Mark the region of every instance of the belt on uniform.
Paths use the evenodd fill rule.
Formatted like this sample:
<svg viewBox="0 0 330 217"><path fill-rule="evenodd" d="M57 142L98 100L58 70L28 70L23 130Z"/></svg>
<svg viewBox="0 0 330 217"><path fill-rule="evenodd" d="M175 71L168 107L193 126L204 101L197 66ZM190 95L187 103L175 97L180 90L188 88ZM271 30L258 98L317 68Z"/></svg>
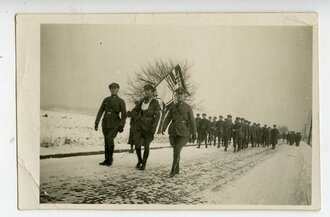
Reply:
<svg viewBox="0 0 330 217"><path fill-rule="evenodd" d="M109 111L105 113L108 115L114 114L119 115L119 113Z"/></svg>
<svg viewBox="0 0 330 217"><path fill-rule="evenodd" d="M175 121L175 120L171 122L176 123L184 123L185 124L189 122L185 121Z"/></svg>

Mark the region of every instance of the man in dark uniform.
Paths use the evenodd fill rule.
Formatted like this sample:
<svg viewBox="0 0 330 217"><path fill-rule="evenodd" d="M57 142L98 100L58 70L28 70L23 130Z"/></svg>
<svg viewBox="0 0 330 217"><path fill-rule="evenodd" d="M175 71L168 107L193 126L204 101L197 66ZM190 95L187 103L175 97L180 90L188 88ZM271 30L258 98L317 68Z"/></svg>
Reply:
<svg viewBox="0 0 330 217"><path fill-rule="evenodd" d="M227 151L228 145L230 142L232 136L233 130L232 116L231 115L227 115L227 119L224 124L224 141L225 149L223 150Z"/></svg>
<svg viewBox="0 0 330 217"><path fill-rule="evenodd" d="M213 120L210 125L210 127L211 141L210 146L213 141L214 145L215 146L216 146L217 132L217 117L213 117Z"/></svg>
<svg viewBox="0 0 330 217"><path fill-rule="evenodd" d="M286 136L287 144L290 144L291 138L291 131L288 131L287 135Z"/></svg>
<svg viewBox="0 0 330 217"><path fill-rule="evenodd" d="M271 129L272 131L271 127L268 127L267 129L266 144L267 148L271 143Z"/></svg>
<svg viewBox="0 0 330 217"><path fill-rule="evenodd" d="M220 148L221 144L223 144L223 140L224 126L223 116L220 115L216 125L217 126L217 130L218 144L217 148Z"/></svg>
<svg viewBox="0 0 330 217"><path fill-rule="evenodd" d="M249 140L249 129L248 120L245 120L245 136L244 140L245 138L244 144L245 148L248 148Z"/></svg>
<svg viewBox="0 0 330 217"><path fill-rule="evenodd" d="M259 147L262 141L262 129L260 125L260 123L258 123L257 126L257 146Z"/></svg>
<svg viewBox="0 0 330 217"><path fill-rule="evenodd" d="M196 126L197 136L197 143L199 143L199 141L198 141L200 137L199 137L198 133L199 135L199 125L201 118L200 119L200 115L198 112L196 115L197 117L195 119ZM195 142L193 139L193 144Z"/></svg>
<svg viewBox="0 0 330 217"><path fill-rule="evenodd" d="M165 131L169 123L171 122L168 132L169 136L170 143L173 148L173 160L172 167L170 175L172 177L179 173L179 168L180 154L183 147L188 141L188 139L192 131L193 140L196 136L196 127L193 112L191 106L184 102L184 96L185 90L182 88L177 88L176 93L178 102L173 105L170 109L166 118L164 124L162 131L163 132Z"/></svg>
<svg viewBox="0 0 330 217"><path fill-rule="evenodd" d="M301 136L300 132L297 132L296 137L296 146L299 146L301 140Z"/></svg>
<svg viewBox="0 0 330 217"><path fill-rule="evenodd" d="M102 125L102 132L104 136L105 148L105 160L99 165L111 166L113 161L114 144L114 140L118 133L122 132L125 125L126 117L126 106L124 100L118 96L119 84L113 83L108 86L112 95L104 99L99 109L98 113L96 117L94 129L97 131L98 129L98 125L103 114Z"/></svg>
<svg viewBox="0 0 330 217"><path fill-rule="evenodd" d="M244 149L245 147L244 148L245 140L245 129L246 131L245 126L245 119L241 117L239 120L240 120L241 129L241 133L240 140L241 140L240 149Z"/></svg>
<svg viewBox="0 0 330 217"><path fill-rule="evenodd" d="M211 147L212 143L211 145L213 139L212 136L212 131L211 133L212 129L211 130L212 126L212 118L210 115L208 118L208 124L207 137L208 145L209 143Z"/></svg>
<svg viewBox="0 0 330 217"><path fill-rule="evenodd" d="M296 132L295 131L291 131L290 144L290 145L294 145L294 144L296 141Z"/></svg>
<svg viewBox="0 0 330 217"><path fill-rule="evenodd" d="M268 135L268 129L266 123L262 129L262 147L265 147L266 143L267 133Z"/></svg>
<svg viewBox="0 0 330 217"><path fill-rule="evenodd" d="M273 129L271 131L271 139L272 149L275 149L275 147L278 142L278 138L279 132L277 128L276 129L276 125L273 125Z"/></svg>
<svg viewBox="0 0 330 217"><path fill-rule="evenodd" d="M136 168L140 170L145 170L148 157L149 157L150 148L150 144L153 140L160 117L161 113L161 109L159 104L155 96L155 87L151 84L146 84L144 87L144 91L145 95L144 97L134 109L134 110L138 112L139 116L136 120L134 133L133 137L134 139L134 143L138 161ZM141 146L145 146L144 147L143 159L142 156L142 151Z"/></svg>
<svg viewBox="0 0 330 217"><path fill-rule="evenodd" d="M243 137L244 134L243 131L242 119L238 117L237 116L235 122L233 126L234 135L234 152L239 151L244 147L242 147Z"/></svg>
<svg viewBox="0 0 330 217"><path fill-rule="evenodd" d="M203 118L200 120L199 127L199 133L198 133L200 137L197 148L200 148L201 143L204 141L205 141L205 145L207 149L207 135L208 125L209 123L206 117L206 115L204 112L202 115Z"/></svg>
<svg viewBox="0 0 330 217"><path fill-rule="evenodd" d="M236 149L237 151L238 141L236 134L236 130L238 126L237 127L237 123L238 123L240 118L238 117L236 117L234 123L233 122L233 127L232 131L233 139L234 153Z"/></svg>
<svg viewBox="0 0 330 217"><path fill-rule="evenodd" d="M255 147L256 145L257 129L256 123L252 123L254 124L251 126L251 141L252 147Z"/></svg>

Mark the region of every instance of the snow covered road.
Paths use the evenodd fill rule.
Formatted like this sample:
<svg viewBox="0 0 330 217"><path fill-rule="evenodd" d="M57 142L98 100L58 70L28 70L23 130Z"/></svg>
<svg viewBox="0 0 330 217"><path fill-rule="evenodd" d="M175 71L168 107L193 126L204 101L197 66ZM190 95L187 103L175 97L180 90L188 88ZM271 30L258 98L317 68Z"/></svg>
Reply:
<svg viewBox="0 0 330 217"><path fill-rule="evenodd" d="M97 164L103 160L102 155L42 160L40 170L41 178L40 203L87 203L92 204L96 203L117 204L266 204L270 205L285 204L305 204L310 202L311 147L303 143L300 147L281 145L274 150L267 148L249 148L237 153L230 151L226 152L215 147L197 149L196 147L185 147L182 152L181 161L181 170L179 175L173 178L169 177L172 159L172 149L151 150L146 170L140 171L134 168L137 160L135 154L123 153L115 154L114 166L104 167Z"/></svg>

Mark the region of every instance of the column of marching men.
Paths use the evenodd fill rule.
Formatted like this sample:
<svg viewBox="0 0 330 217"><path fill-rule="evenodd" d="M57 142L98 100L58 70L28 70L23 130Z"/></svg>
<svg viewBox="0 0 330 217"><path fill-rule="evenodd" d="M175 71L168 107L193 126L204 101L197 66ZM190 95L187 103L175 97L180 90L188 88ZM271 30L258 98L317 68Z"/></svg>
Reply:
<svg viewBox="0 0 330 217"><path fill-rule="evenodd" d="M212 145L218 148L223 147L226 152L229 145L233 144L233 152L238 152L249 147L249 143L253 147L266 147L271 145L274 150L279 138L279 131L274 124L272 129L266 125L262 126L258 123L253 123L243 118L237 117L233 123L231 114L224 119L220 114L218 121L216 117L209 117L204 113L201 118L199 113L195 119L191 105L185 102L186 90L182 88L175 89L175 94L177 101L170 107L160 131L164 134L168 127L169 142L173 149L173 159L170 177L173 177L179 173L180 154L184 146L189 142L195 143L197 138L198 149L204 143L206 148ZM115 145L114 140L118 133L122 133L126 122L126 118L130 116L130 130L128 143L131 144L131 152L134 152L133 146L134 146L138 161L135 168L139 170L145 170L150 151L150 145L154 138L161 115L161 109L158 101L156 98L156 89L154 85L147 83L144 87L144 95L142 99L135 102L135 107L127 113L125 101L117 95L120 87L118 83L110 83L109 88L111 95L103 100L96 117L94 128L97 132L99 123L102 117L102 132L104 137L105 151L105 160L99 164L103 166L111 166L113 163L113 156ZM301 137L300 135L291 131L282 138L287 140L291 146L296 143L298 147Z"/></svg>
<svg viewBox="0 0 330 217"><path fill-rule="evenodd" d="M218 118L209 116L207 119L207 114L203 113L201 118L198 112L195 119L197 130L197 148L200 148L204 144L206 149L209 146L215 146L218 148L224 147L224 151L227 151L229 145L233 143L233 151L237 152L249 147L267 147L271 146L274 150L280 137L281 137L283 142L287 141L287 144L299 146L301 139L301 135L299 132L289 131L288 134L283 134L281 136L277 127L275 123L272 128L265 124L262 127L260 123L254 123L241 117L236 117L234 123L232 120L232 116L228 115L224 120L222 114ZM191 138L190 142L195 143Z"/></svg>

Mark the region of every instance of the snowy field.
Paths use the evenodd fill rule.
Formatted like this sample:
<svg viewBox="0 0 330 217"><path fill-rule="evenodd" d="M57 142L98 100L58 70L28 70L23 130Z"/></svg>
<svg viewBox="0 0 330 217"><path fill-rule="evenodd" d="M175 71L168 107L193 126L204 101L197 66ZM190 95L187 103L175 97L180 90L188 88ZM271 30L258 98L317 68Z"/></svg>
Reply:
<svg viewBox="0 0 330 217"><path fill-rule="evenodd" d="M41 110L40 117L40 147L41 145L40 155L58 154L82 152L99 151L104 151L104 140L102 132L101 124L100 122L98 131L94 131L94 123L96 115L95 116L84 114L79 114L67 111L51 111ZM116 149L127 149L131 147L127 144L129 131L129 117L126 121L124 132L118 134L115 140L116 145ZM150 147L168 146L168 135L155 135L155 138ZM48 117L45 117L46 113Z"/></svg>

